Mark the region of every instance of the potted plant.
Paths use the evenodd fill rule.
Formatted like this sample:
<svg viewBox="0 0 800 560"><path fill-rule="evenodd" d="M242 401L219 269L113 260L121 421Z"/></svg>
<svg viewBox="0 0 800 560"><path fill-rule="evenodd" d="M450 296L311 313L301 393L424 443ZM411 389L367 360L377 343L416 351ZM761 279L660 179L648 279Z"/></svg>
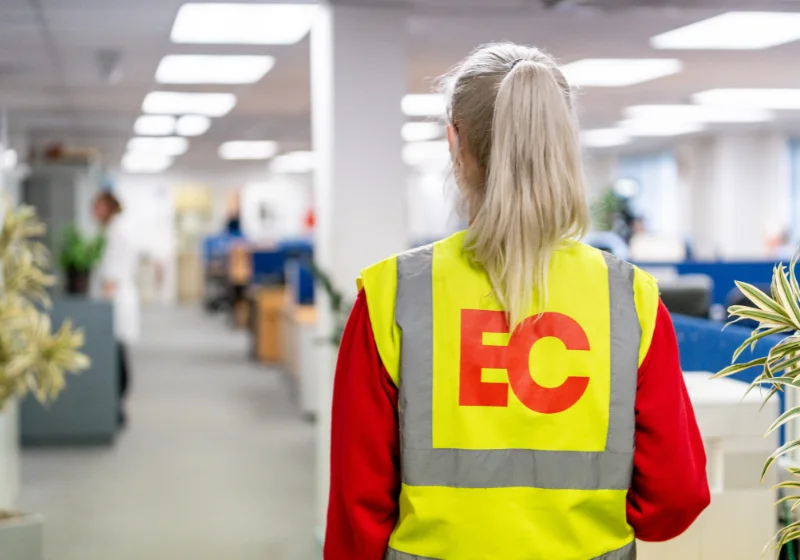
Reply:
<svg viewBox="0 0 800 560"><path fill-rule="evenodd" d="M84 235L74 223L66 227L62 233L61 251L59 257L60 265L66 276L66 293L84 295L88 293L90 282L91 272L97 265L101 259L104 247L104 240L103 236L89 237Z"/></svg>
<svg viewBox="0 0 800 560"><path fill-rule="evenodd" d="M757 325L752 334L734 353L731 365L717 373L714 377L725 377L755 367L760 371L747 391L757 388L767 388L765 402L780 392L787 391L787 403L797 402L800 385L800 286L795 272L799 251L790 263L788 269L781 263L775 267L769 295L752 285L736 281L737 287L753 306L736 305L729 307L729 313L734 322L745 320L754 321ZM788 544L800 539L800 521L791 522L789 512L800 506L800 496L797 491L800 486L800 470L799 466L784 465L785 476L776 488L787 494L778 501L784 509L785 525L776 535L775 542L778 552ZM762 470L762 480L769 469L781 459L800 448L800 440L787 430L787 441L773 452L766 460ZM754 348L758 341L773 335L784 335L781 341L773 345L766 356L741 363L736 362L745 350ZM768 429L768 434L800 419L800 406L789 404L786 411L778 417Z"/></svg>
<svg viewBox="0 0 800 560"><path fill-rule="evenodd" d="M343 294L335 285L331 277L311 260L309 266L314 276L323 289L327 297L329 308L333 322L332 330L329 335L324 337L323 341L332 344L338 351L349 314L353 306L352 302L346 301Z"/></svg>
<svg viewBox="0 0 800 560"><path fill-rule="evenodd" d="M54 333L49 316L43 310L51 304L46 289L54 284L54 278L44 271L49 261L48 252L39 240L46 230L31 207L6 208L0 223L0 347L0 551L18 560L41 560L41 521L39 517L1 511L10 508L15 497L18 481L19 457L17 423L17 400L30 392L43 403L56 398L64 386L66 372L78 372L89 367L89 359L79 351L83 344L83 333L66 322Z"/></svg>

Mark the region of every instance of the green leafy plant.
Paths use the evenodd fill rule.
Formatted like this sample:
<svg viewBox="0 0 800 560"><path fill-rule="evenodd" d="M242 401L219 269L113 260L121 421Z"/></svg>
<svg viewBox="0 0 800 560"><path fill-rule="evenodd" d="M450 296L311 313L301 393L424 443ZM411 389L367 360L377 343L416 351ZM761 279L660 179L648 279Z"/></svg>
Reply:
<svg viewBox="0 0 800 560"><path fill-rule="evenodd" d="M612 189L609 189L592 204L590 210L594 228L599 231L609 231L613 230L615 219L622 211L623 207L623 201L614 193Z"/></svg>
<svg viewBox="0 0 800 560"><path fill-rule="evenodd" d="M38 221L34 208L24 206L17 208L7 208L0 229L0 339L0 410L10 399L31 392L42 403L56 398L65 385L65 373L76 373L89 367L89 358L79 351L85 341L82 331L74 329L69 321L65 321L57 331L53 333L50 317L41 309L49 307L50 301L47 290L56 280L44 271L49 263L49 253L40 240L46 231L45 225Z"/></svg>
<svg viewBox="0 0 800 560"><path fill-rule="evenodd" d="M331 277L314 262L310 260L309 265L318 283L323 289L328 297L329 307L334 321L333 330L330 335L324 338L323 340L337 347L340 345L350 310L352 309L352 302L346 301L342 292L335 286Z"/></svg>
<svg viewBox="0 0 800 560"><path fill-rule="evenodd" d="M70 224L61 232L61 248L59 256L59 263L63 271L91 272L98 264L103 254L105 242L103 236L89 237L83 234L76 224Z"/></svg>
<svg viewBox="0 0 800 560"><path fill-rule="evenodd" d="M725 377L752 368L759 368L760 372L751 385L747 392L755 388L767 388L765 403L779 392L786 390L795 391L800 389L800 288L795 272L799 251L792 260L788 268L782 263L776 266L774 270L770 295L747 283L736 282L737 287L754 306L736 305L729 307L729 314L735 318L733 323L743 320L751 320L758 323L752 334L734 353L731 365L717 373L714 377ZM795 495L800 487L800 468L786 467L792 479L779 483L776 488L789 493L781 499L780 504L792 503L792 511L800 506L800 495ZM758 342L768 336L786 334L784 338L770 349L767 356L739 363L736 362L748 348L754 349ZM800 448L800 439L794 439L777 448L766 460L762 470L762 481L770 468L782 457ZM800 539L800 521L788 522L776 535L776 546L779 551L789 542ZM767 434L771 434L788 423L800 419L800 406L795 406L782 413L769 428Z"/></svg>

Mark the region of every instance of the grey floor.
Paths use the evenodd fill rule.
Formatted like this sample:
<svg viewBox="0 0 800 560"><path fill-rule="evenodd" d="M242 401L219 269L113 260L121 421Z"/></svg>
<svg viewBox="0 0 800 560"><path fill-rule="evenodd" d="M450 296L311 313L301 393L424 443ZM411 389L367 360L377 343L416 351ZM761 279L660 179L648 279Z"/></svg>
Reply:
<svg viewBox="0 0 800 560"><path fill-rule="evenodd" d="M211 318L195 308L149 311L144 316L144 339L132 357L135 378L129 403L129 426L111 448L34 449L24 451L21 509L46 515L46 560L310 560L316 556L313 537L314 461L313 427L299 418L280 373L251 363L247 358L248 344L245 335L228 330L220 318Z"/></svg>

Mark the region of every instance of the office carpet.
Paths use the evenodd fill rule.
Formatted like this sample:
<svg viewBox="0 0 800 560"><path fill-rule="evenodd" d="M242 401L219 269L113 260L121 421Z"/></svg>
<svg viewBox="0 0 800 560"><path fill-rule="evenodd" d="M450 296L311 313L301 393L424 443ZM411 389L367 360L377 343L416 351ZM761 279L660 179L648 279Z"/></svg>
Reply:
<svg viewBox="0 0 800 560"><path fill-rule="evenodd" d="M314 524L314 427L301 420L280 372L249 362L247 336L231 331L219 317L206 316L198 307L145 311L142 343L132 351L133 380L128 406L128 426L112 447L26 449L23 454L23 481L20 509L45 514L45 559L51 560L310 560L315 557Z"/></svg>

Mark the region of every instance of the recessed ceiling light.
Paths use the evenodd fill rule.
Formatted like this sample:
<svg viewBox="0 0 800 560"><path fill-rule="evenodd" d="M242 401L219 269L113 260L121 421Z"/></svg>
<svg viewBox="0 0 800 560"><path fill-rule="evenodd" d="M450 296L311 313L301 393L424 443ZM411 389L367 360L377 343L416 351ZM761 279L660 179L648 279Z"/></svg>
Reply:
<svg viewBox="0 0 800 560"><path fill-rule="evenodd" d="M636 119L660 119L695 122L716 123L734 123L765 122L775 118L775 113L771 110L759 108L749 108L695 105L639 105L626 108L623 112L627 118Z"/></svg>
<svg viewBox="0 0 800 560"><path fill-rule="evenodd" d="M440 117L445 115L446 108L446 104L444 96L440 94L408 94L403 97L401 105L403 113L408 116L417 117Z"/></svg>
<svg viewBox="0 0 800 560"><path fill-rule="evenodd" d="M135 173L156 173L164 171L171 166L173 162L173 158L167 155L135 152L130 152L125 154L122 160L122 167L126 172Z"/></svg>
<svg viewBox="0 0 800 560"><path fill-rule="evenodd" d="M447 141L432 141L414 142L403 145L402 158L405 164L413 167L420 166L444 166L450 163L450 153Z"/></svg>
<svg viewBox="0 0 800 560"><path fill-rule="evenodd" d="M586 130L581 132L581 142L584 146L598 148L619 146L629 143L631 140L630 136L624 131L618 128L607 128L601 129Z"/></svg>
<svg viewBox="0 0 800 560"><path fill-rule="evenodd" d="M271 163L270 168L273 173L282 173L286 174L293 173L308 173L314 170L316 166L316 160L314 152L306 151L295 151L278 156L273 159Z"/></svg>
<svg viewBox="0 0 800 560"><path fill-rule="evenodd" d="M310 31L316 11L315 5L278 4L213 4L187 3L180 8L171 34L172 41L176 43L237 44L294 44L304 38Z"/></svg>
<svg viewBox="0 0 800 560"><path fill-rule="evenodd" d="M167 92L158 91L147 94L143 103L143 112L153 114L170 114L174 115L189 114L195 114L213 117L221 117L230 112L236 104L237 100L235 94L225 93Z"/></svg>
<svg viewBox="0 0 800 560"><path fill-rule="evenodd" d="M619 122L618 126L631 136L646 137L663 137L676 136L694 133L702 131L705 127L702 123L679 121L668 119L651 119L629 119Z"/></svg>
<svg viewBox="0 0 800 560"><path fill-rule="evenodd" d="M262 160L271 158L277 153L278 149L277 143L272 141L230 141L222 144L219 149L218 153L221 158L227 160Z"/></svg>
<svg viewBox="0 0 800 560"><path fill-rule="evenodd" d="M134 126L134 130L137 135L146 136L164 136L171 135L175 133L176 122L174 116L164 115L143 115L138 118Z"/></svg>
<svg viewBox="0 0 800 560"><path fill-rule="evenodd" d="M800 13L760 12L729 12L652 37L650 41L651 46L658 49L737 50L755 50L768 48L800 39Z"/></svg>
<svg viewBox="0 0 800 560"><path fill-rule="evenodd" d="M171 137L136 137L131 139L128 144L128 151L134 153L157 154L172 156L182 155L188 151L189 144L187 138L173 136Z"/></svg>
<svg viewBox="0 0 800 560"><path fill-rule="evenodd" d="M261 80L274 66L275 59L270 56L238 55L168 55L163 58L156 72L156 80L161 83L176 84L252 84Z"/></svg>
<svg viewBox="0 0 800 560"><path fill-rule="evenodd" d="M696 103L703 105L752 108L781 109L800 109L800 89L767 89L763 88L743 89L713 89L698 93L692 96L692 100Z"/></svg>
<svg viewBox="0 0 800 560"><path fill-rule="evenodd" d="M681 61L677 59L583 59L560 67L570 85L581 87L621 87L633 85L681 72L683 66Z"/></svg>
<svg viewBox="0 0 800 560"><path fill-rule="evenodd" d="M200 115L186 115L181 117L177 120L176 133L181 136L199 136L207 132L211 125L211 119L208 117Z"/></svg>
<svg viewBox="0 0 800 560"><path fill-rule="evenodd" d="M444 129L440 124L432 122L410 122L404 124L402 130L402 137L405 141L410 142L433 140L442 136Z"/></svg>

